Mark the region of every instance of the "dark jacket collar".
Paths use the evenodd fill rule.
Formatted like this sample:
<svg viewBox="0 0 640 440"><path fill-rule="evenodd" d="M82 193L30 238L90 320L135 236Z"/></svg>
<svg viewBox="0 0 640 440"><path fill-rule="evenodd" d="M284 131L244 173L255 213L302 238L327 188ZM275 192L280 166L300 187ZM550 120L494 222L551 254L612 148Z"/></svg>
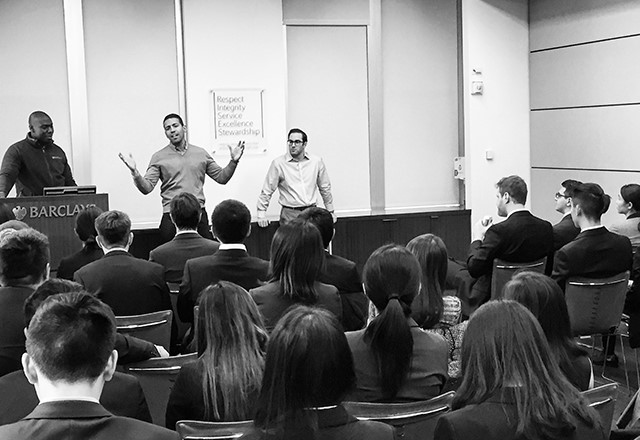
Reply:
<svg viewBox="0 0 640 440"><path fill-rule="evenodd" d="M99 404L87 401L71 400L66 401L56 401L39 404L25 419L68 419L93 418L112 417L112 414Z"/></svg>
<svg viewBox="0 0 640 440"><path fill-rule="evenodd" d="M125 256L132 257L133 259L133 255L128 252L121 250L115 250L117 251L112 251L104 254L103 258L105 258L117 256Z"/></svg>
<svg viewBox="0 0 640 440"><path fill-rule="evenodd" d="M597 228L591 229L585 230L587 231L581 231L578 235L578 239L579 237L590 236L596 236L605 235L609 233L609 232L606 227L602 226Z"/></svg>

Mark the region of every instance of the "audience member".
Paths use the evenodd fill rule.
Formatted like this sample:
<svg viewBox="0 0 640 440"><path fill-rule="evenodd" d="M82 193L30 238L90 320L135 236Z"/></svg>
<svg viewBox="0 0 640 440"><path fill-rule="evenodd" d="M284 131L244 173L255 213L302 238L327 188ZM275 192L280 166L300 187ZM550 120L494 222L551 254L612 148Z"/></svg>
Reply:
<svg viewBox="0 0 640 440"><path fill-rule="evenodd" d="M179 285L182 279L185 264L188 259L215 254L218 249L219 243L199 235L197 229L203 211L197 198L190 193L182 192L175 196L170 203L170 218L177 231L175 237L170 241L158 247L150 252L149 261L161 264L165 269L165 278L168 283Z"/></svg>
<svg viewBox="0 0 640 440"><path fill-rule="evenodd" d="M107 410L115 415L130 417L145 421L152 422L151 417L143 391L139 382L134 376L116 372L111 381L106 382L99 401ZM30 413L38 405L38 398L34 388L28 381L22 369L8 374L0 378L0 395L5 396L0 401L0 425L16 422ZM44 282L26 300L24 306L25 328L29 327L31 320L40 304L50 297L59 293L81 292L83 287L78 284L67 280L53 278ZM115 348L118 353L118 362L121 363L118 336L122 340L126 338L122 335L116 334ZM139 340L139 342L149 344L153 349L153 344Z"/></svg>
<svg viewBox="0 0 640 440"><path fill-rule="evenodd" d="M345 331L357 330L363 328L366 323L368 306L368 300L363 292L361 279L355 263L345 258L329 253L328 249L334 234L334 222L332 214L327 209L316 207L311 207L304 210L299 217L309 221L317 227L320 232L325 250L325 263L318 280L323 283L335 286L339 292L342 304L342 323Z"/></svg>
<svg viewBox="0 0 640 440"><path fill-rule="evenodd" d="M324 252L320 232L313 224L302 219L295 219L279 227L274 235L271 246L271 271L272 277L269 283L251 290L251 295L256 303L264 320L267 330L271 331L280 317L284 315L287 309L294 304L302 304L322 307L332 312L340 320L342 316L342 304L336 287L322 283L318 281L324 261Z"/></svg>
<svg viewBox="0 0 640 440"><path fill-rule="evenodd" d="M217 252L213 255L195 258L186 262L177 304L178 312L181 320L185 322L193 322L193 308L197 301L198 296L204 288L221 280L232 282L248 290L258 286L268 279L269 263L261 259L248 255L244 241L251 231L251 214L249 210L243 203L236 200L225 200L216 206L212 214L212 229L215 236L221 243Z"/></svg>
<svg viewBox="0 0 640 440"><path fill-rule="evenodd" d="M63 279L72 280L75 271L88 264L101 258L104 254L102 250L96 241L97 233L95 227L95 220L103 212L102 209L96 206L88 206L77 214L75 220L75 232L78 237L83 243L83 248L76 253L61 259L56 276Z"/></svg>
<svg viewBox="0 0 640 440"><path fill-rule="evenodd" d="M574 222L581 230L580 234L572 241L557 251L555 255L552 277L560 286L564 290L567 279L574 276L589 278L604 278L613 276L631 269L633 256L631 244L629 238L609 231L601 224L601 215L608 210L610 198L597 183L583 183L574 189L571 199L571 214ZM615 338L611 337L606 344L607 348L606 359L607 365L618 366L618 360L615 354ZM605 361L604 354L602 359L598 358L594 359L594 364L601 364Z"/></svg>
<svg viewBox="0 0 640 440"><path fill-rule="evenodd" d="M446 341L439 335L422 331L411 316L411 304L419 293L421 273L418 261L407 249L398 245L385 245L374 251L365 264L363 274L365 292L379 313L369 324L366 329L345 333L353 354L358 388L349 396L349 400L362 401L393 401L424 400L438 395L447 379L447 358L449 350Z"/></svg>
<svg viewBox="0 0 640 440"><path fill-rule="evenodd" d="M460 374L460 354L461 344L468 321L461 322L461 303L458 298L450 295L445 295L445 287L448 267L450 267L446 245L439 237L432 234L423 234L413 239L407 244L407 248L418 260L421 270L421 283L420 292L414 299L411 305L411 315L421 328L435 332L444 337L449 346L448 371L449 378L458 378Z"/></svg>
<svg viewBox="0 0 640 440"><path fill-rule="evenodd" d="M547 276L542 274L530 271L523 271L515 275L507 284L504 289L504 298L517 301L529 309L539 322L549 344L552 355L556 360L561 370L572 384L582 391L592 388L594 384L593 371L587 352L579 347L572 335L569 314L564 296L557 283Z"/></svg>
<svg viewBox="0 0 640 440"><path fill-rule="evenodd" d="M24 350L25 345L23 305L25 301L42 282L48 278L49 270L49 241L45 235L31 228L21 230L5 229L0 242L0 376L20 369L20 358Z"/></svg>
<svg viewBox="0 0 640 440"><path fill-rule="evenodd" d="M351 440L378 440L395 438L393 428L386 424L370 421L360 421L348 414L341 404L345 396L356 384L352 357L346 339L339 323L335 316L323 309L298 306L283 316L274 330L268 345L264 375L255 418L255 426L262 431L246 437L248 439L313 439L326 440L347 438Z"/></svg>
<svg viewBox="0 0 640 440"><path fill-rule="evenodd" d="M563 215L562 220L553 226L553 243L554 251L556 251L574 239L579 234L580 230L574 223L571 216L571 196L574 188L582 183L578 181L569 179L562 182L561 187L555 195L555 210Z"/></svg>
<svg viewBox="0 0 640 440"><path fill-rule="evenodd" d="M626 216L625 220L611 225L609 229L611 232L626 236L630 239L633 248L636 249L640 246L640 185L636 184L626 184L621 187L616 204L617 212Z"/></svg>
<svg viewBox="0 0 640 440"><path fill-rule="evenodd" d="M177 420L238 421L252 419L254 406L260 389L264 367L264 355L266 350L267 334L256 306L247 291L231 282L221 281L215 285L205 288L199 299L198 323L196 339L199 358L196 362L183 366L172 389L166 412L166 426L174 430Z"/></svg>
<svg viewBox="0 0 640 440"><path fill-rule="evenodd" d="M575 439L606 439L597 414L587 403L576 388L572 386L561 372L551 352L543 332L535 318L525 307L513 301L492 301L479 308L471 318L463 343L462 352L463 378L453 402L453 411L442 416L437 422L434 439L443 440L454 439L458 440Z"/></svg>
<svg viewBox="0 0 640 440"><path fill-rule="evenodd" d="M22 357L23 370L27 378L35 387L40 403L31 413L18 422L0 427L0 438L59 439L63 438L120 439L177 439L176 435L169 430L138 420L112 415L98 402L105 382L111 380L115 371L117 356L114 346L116 328L114 314L107 305L90 295L79 293L65 293L48 298L38 309L26 331L27 351Z"/></svg>
<svg viewBox="0 0 640 440"><path fill-rule="evenodd" d="M461 290L464 314L469 315L481 304L489 299L491 286L491 278L493 267L493 261L497 258L515 263L531 262L545 257L550 258L553 251L553 231L550 223L534 216L525 208L527 193L527 185L521 177L513 175L501 179L497 184L497 212L500 217L507 217L503 222L493 224L491 218L486 218L474 225L473 240L470 246L467 264L469 275L478 281L473 282L469 293L466 288Z"/></svg>
<svg viewBox="0 0 640 440"><path fill-rule="evenodd" d="M631 275L632 285L627 295L624 310L624 312L630 316L629 323L629 341L630 345L633 349L640 347L640 253L637 249L634 254ZM638 225L638 230L640 233L640 222Z"/></svg>

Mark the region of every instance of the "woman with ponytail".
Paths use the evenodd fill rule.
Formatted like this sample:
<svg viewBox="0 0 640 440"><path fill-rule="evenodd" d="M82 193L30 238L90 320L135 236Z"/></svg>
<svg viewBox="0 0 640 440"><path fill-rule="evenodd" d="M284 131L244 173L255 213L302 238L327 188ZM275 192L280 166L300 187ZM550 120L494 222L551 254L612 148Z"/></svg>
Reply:
<svg viewBox="0 0 640 440"><path fill-rule="evenodd" d="M438 395L447 379L448 345L440 335L423 331L411 317L411 304L420 290L421 270L416 257L404 247L397 245L385 245L374 251L365 264L363 274L365 292L375 307L377 315L364 330L346 333L353 354L357 380L357 389L347 400L384 402L422 400Z"/></svg>
<svg viewBox="0 0 640 440"><path fill-rule="evenodd" d="M76 215L75 224L75 232L78 237L83 243L83 248L75 254L66 257L61 260L57 272L57 277L65 279L72 280L75 271L88 264L103 257L103 252L96 242L97 233L95 227L95 219L103 212L102 209L96 206L88 206Z"/></svg>
<svg viewBox="0 0 640 440"><path fill-rule="evenodd" d="M626 184L621 187L616 203L616 209L618 213L625 215L625 220L611 225L610 231L622 235L629 237L633 248L636 249L640 246L640 185L636 184Z"/></svg>

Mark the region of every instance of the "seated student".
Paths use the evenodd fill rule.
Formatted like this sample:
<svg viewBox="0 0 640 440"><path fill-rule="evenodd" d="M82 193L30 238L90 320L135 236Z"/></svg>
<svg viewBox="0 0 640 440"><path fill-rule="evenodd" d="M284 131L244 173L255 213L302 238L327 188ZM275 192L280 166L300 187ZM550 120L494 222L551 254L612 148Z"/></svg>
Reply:
<svg viewBox="0 0 640 440"><path fill-rule="evenodd" d="M110 412L116 415L135 418L141 420L151 422L151 417L143 391L137 378L127 374L116 372L111 381L106 382L100 399L101 404ZM0 393L3 397L0 401L0 425L16 422L30 413L38 405L38 398L34 388L28 381L22 369L8 374L0 378ZM51 296L61 293L82 292L82 286L67 280L57 279L49 279L42 284L26 300L24 306L25 328L29 327L30 322L41 303ZM118 347L118 339L116 339L115 347L118 352L119 358L122 351ZM116 334L116 338L126 339L123 335ZM154 345L145 341L136 340L143 344Z"/></svg>
<svg viewBox="0 0 640 440"><path fill-rule="evenodd" d="M539 322L545 334L553 356L559 364L561 370L572 384L582 391L592 388L594 384L593 372L590 360L586 351L579 347L571 333L569 316L565 299L563 294L557 283L547 276L531 271L524 271L516 274L506 285L503 292L504 298L514 300L522 304L529 309Z"/></svg>
<svg viewBox="0 0 640 440"><path fill-rule="evenodd" d="M640 246L640 185L636 184L626 184L621 187L617 200L616 205L617 212L626 216L624 221L614 223L608 228L611 232L626 236L630 239L633 248L636 249Z"/></svg>
<svg viewBox="0 0 640 440"><path fill-rule="evenodd" d="M178 314L183 322L193 322L193 309L200 293L204 288L221 280L230 281L248 290L261 285L268 279L269 263L259 258L253 257L248 254L244 241L249 235L251 231L251 213L243 203L236 200L225 200L216 206L212 214L212 229L215 236L221 243L218 250L215 254L191 259L186 262L177 303Z"/></svg>
<svg viewBox="0 0 640 440"><path fill-rule="evenodd" d="M328 249L334 235L334 219L332 213L321 207L311 207L304 210L298 217L309 221L317 227L321 234L325 253L325 263L318 280L323 283L335 286L339 292L342 304L342 323L345 331L359 330L366 324L368 305L368 300L362 289L361 279L355 263L345 258L329 253Z"/></svg>
<svg viewBox="0 0 640 440"><path fill-rule="evenodd" d="M253 408L260 389L264 366L264 354L268 337L257 307L246 290L230 282L221 281L216 284L205 288L200 296L197 320L198 324L196 337L199 358L196 362L185 365L181 368L170 394L166 412L166 427L174 430L177 420L233 421L250 420L253 416Z"/></svg>
<svg viewBox="0 0 640 440"><path fill-rule="evenodd" d="M268 284L251 290L251 295L256 303L264 320L265 326L269 332L274 328L279 318L294 304L302 304L322 307L332 312L340 320L342 316L342 304L336 287L318 281L323 262L324 254L320 232L313 224L302 219L295 219L279 227L274 235L271 246L271 270L272 278Z"/></svg>
<svg viewBox="0 0 640 440"><path fill-rule="evenodd" d="M440 440L510 440L529 439L552 440L604 440L606 436L597 414L588 404L577 389L571 385L561 372L551 352L542 329L533 315L522 305L513 301L491 301L478 309L471 317L462 348L463 379L453 401L453 411L438 418L434 438Z"/></svg>
<svg viewBox="0 0 640 440"><path fill-rule="evenodd" d="M102 250L96 241L95 219L103 212L102 209L96 206L88 206L77 214L75 220L75 232L78 237L83 243L83 248L76 253L61 259L56 276L63 279L72 280L75 271L88 264L101 258L104 254Z"/></svg>
<svg viewBox="0 0 640 440"><path fill-rule="evenodd" d="M18 230L8 228L3 230L0 242L0 376L20 369L20 358L23 352L25 343L23 305L25 301L42 282L47 279L49 272L49 241L45 235L33 229L29 228Z"/></svg>
<svg viewBox="0 0 640 440"><path fill-rule="evenodd" d="M460 377L460 350L463 337L468 321L461 322L461 302L459 298L449 295L445 295L446 280L449 263L447 249L444 243L439 237L432 234L423 234L411 240L407 245L407 249L416 256L421 268L421 282L420 293L415 297L411 306L411 315L421 328L435 332L444 337L449 346L449 356L448 373L450 379Z"/></svg>
<svg viewBox="0 0 640 440"><path fill-rule="evenodd" d="M218 249L220 243L200 236L197 230L203 210L198 199L192 194L182 191L171 200L169 216L177 231L173 239L152 250L149 256L149 261L161 264L165 269L165 276L167 283L179 285L182 279L186 260L202 256L213 255Z"/></svg>
<svg viewBox="0 0 640 440"><path fill-rule="evenodd" d="M265 370L255 416L255 426L260 430L244 438L248 440L259 439L308 439L327 440L338 439L361 440L395 439L393 427L379 422L361 421L348 414L341 404L345 396L355 383L352 357L344 334L338 321L333 314L323 309L297 306L283 316L272 333L267 350Z"/></svg>
<svg viewBox="0 0 640 440"><path fill-rule="evenodd" d="M0 438L13 439L118 439L154 440L178 439L172 431L137 420L110 414L98 401L105 382L112 379L116 367L117 353L114 349L116 327L114 315L110 308L91 295L80 293L68 293L55 295L45 300L36 312L26 332L27 351L22 358L23 369L27 378L35 387L40 403L32 412L20 421L0 427Z"/></svg>
<svg viewBox="0 0 640 440"><path fill-rule="evenodd" d="M427 399L439 395L447 379L447 362L449 349L445 340L439 335L423 331L411 316L411 304L419 293L421 272L417 258L400 245L384 245L373 252L365 264L363 274L365 292L379 313L369 324L366 329L345 333L353 354L357 380L357 388L347 400L392 402Z"/></svg>

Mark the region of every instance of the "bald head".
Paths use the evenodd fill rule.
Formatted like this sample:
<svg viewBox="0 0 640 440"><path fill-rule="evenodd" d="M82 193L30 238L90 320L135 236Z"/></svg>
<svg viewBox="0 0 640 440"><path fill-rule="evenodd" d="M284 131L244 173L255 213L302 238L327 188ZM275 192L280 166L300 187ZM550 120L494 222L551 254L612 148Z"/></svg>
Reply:
<svg viewBox="0 0 640 440"><path fill-rule="evenodd" d="M30 115L28 120L30 133L32 138L45 144L53 142L52 136L54 132L53 123L50 117L45 112L39 111L35 111Z"/></svg>

